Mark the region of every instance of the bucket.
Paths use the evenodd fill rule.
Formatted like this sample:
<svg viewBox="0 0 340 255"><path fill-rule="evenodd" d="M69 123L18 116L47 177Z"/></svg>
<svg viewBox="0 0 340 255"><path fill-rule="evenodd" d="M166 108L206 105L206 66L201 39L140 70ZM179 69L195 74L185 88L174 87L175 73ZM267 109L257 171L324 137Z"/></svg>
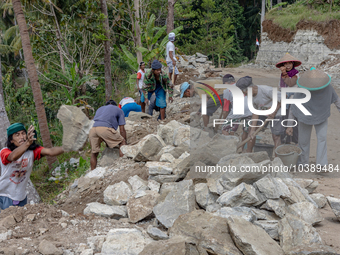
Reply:
<svg viewBox="0 0 340 255"><path fill-rule="evenodd" d="M253 151L256 152L262 151L266 151L270 159L271 158L272 158L273 151L274 147L275 146L271 144L259 143L255 143Z"/></svg>
<svg viewBox="0 0 340 255"><path fill-rule="evenodd" d="M289 167L291 166L295 166L297 163L298 159L302 152L302 150L298 147L294 145L285 144L277 147L275 151L278 157L280 158L284 165Z"/></svg>

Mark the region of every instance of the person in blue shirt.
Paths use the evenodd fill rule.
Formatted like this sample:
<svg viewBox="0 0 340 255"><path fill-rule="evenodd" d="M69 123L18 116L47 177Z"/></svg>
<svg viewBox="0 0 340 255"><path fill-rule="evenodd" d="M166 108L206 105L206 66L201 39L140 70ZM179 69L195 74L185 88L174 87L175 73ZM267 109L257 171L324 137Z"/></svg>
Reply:
<svg viewBox="0 0 340 255"><path fill-rule="evenodd" d="M109 148L113 148L118 145L120 147L127 144L126 133L124 125L126 124L125 119L124 112L119 108L114 100L109 100L106 105L99 108L96 112L94 119L94 124L90 131L89 136L91 147L91 161L90 159L91 166L91 170L95 169L97 165L97 158L100 151L100 147L103 140ZM120 158L123 154L120 149ZM117 132L118 126L120 133Z"/></svg>

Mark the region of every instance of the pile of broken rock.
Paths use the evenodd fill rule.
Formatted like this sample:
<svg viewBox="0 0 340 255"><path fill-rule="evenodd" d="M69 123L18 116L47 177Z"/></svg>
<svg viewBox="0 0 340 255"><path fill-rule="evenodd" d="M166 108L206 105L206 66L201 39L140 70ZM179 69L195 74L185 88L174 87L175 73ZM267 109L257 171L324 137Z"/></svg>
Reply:
<svg viewBox="0 0 340 255"><path fill-rule="evenodd" d="M149 175L148 181L132 175L127 181L108 186L104 192L104 203L89 203L83 213L119 219L126 217L132 223L136 223L136 228L126 228L112 229L97 248L103 254L127 254L155 255L160 254L268 254L337 254L331 247L324 245L314 226L323 220L318 209L324 206L328 201L336 215L340 220L340 200L333 198L326 198L321 194L313 193L319 183L309 179L295 179L287 172L261 173L236 171L232 172L222 172L196 173L195 169L214 165L225 166L234 165L238 171L243 166L281 166L283 162L277 157L271 162L266 152L236 154L237 137L216 135L212 138L204 131L181 124L174 120L167 124L158 126L157 134L146 135L137 145L122 146L122 150L125 155L137 162L145 162ZM146 231L137 226L140 221L152 220Z"/></svg>

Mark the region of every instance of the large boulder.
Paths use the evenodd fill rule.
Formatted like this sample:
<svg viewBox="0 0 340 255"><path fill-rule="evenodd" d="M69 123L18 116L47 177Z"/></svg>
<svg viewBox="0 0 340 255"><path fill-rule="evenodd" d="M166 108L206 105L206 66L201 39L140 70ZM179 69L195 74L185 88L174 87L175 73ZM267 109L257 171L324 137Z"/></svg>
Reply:
<svg viewBox="0 0 340 255"><path fill-rule="evenodd" d="M104 194L104 202L109 205L125 205L133 194L131 189L129 185L122 181L113 185L110 185L105 189Z"/></svg>
<svg viewBox="0 0 340 255"><path fill-rule="evenodd" d="M87 204L87 206L84 210L84 215L88 215L92 214L104 217L112 218L116 219L123 218L127 217L127 212L125 206L112 206L96 202L92 202L92 203Z"/></svg>
<svg viewBox="0 0 340 255"><path fill-rule="evenodd" d="M119 228L117 229L111 229L108 234L105 241L102 246L101 254L129 255L139 255L147 244L152 243L152 239L143 235L143 234L140 230L132 228Z"/></svg>
<svg viewBox="0 0 340 255"><path fill-rule="evenodd" d="M340 199L328 196L327 195L327 199L328 203L332 209L332 210L339 221L340 221Z"/></svg>
<svg viewBox="0 0 340 255"><path fill-rule="evenodd" d="M135 223L148 217L152 215L153 213L153 209L159 196L158 192L147 190L146 191L142 190L143 191L139 191L130 198L127 204L127 209L128 215L130 222Z"/></svg>
<svg viewBox="0 0 340 255"><path fill-rule="evenodd" d="M176 121L177 120L173 120L171 121L165 125L158 125L157 130L157 135L162 138L166 145L173 145L174 141L174 132L175 130L183 125Z"/></svg>
<svg viewBox="0 0 340 255"><path fill-rule="evenodd" d="M191 141L190 140L190 126L185 126L183 125L174 130L173 135L173 144L174 146L178 146L183 143Z"/></svg>
<svg viewBox="0 0 340 255"><path fill-rule="evenodd" d="M286 254L328 254L326 255L338 254L329 247L323 245L322 241L320 236L316 230L312 225L293 215L287 214L283 219L279 221L279 226L278 233L279 231L280 244L282 248Z"/></svg>
<svg viewBox="0 0 340 255"><path fill-rule="evenodd" d="M153 134L150 134L145 137L136 145L137 147L137 152L133 159L136 161L150 161L157 160L157 155L159 152L165 145L162 139L158 136Z"/></svg>
<svg viewBox="0 0 340 255"><path fill-rule="evenodd" d="M128 183L130 184L132 188L132 192L135 193L140 190L147 190L149 189L148 184L148 182L144 180L137 175L133 175L135 176L130 176L128 179Z"/></svg>
<svg viewBox="0 0 340 255"><path fill-rule="evenodd" d="M271 238L278 241L279 240L278 227L278 220L261 220L253 222L253 224L260 227L264 229Z"/></svg>
<svg viewBox="0 0 340 255"><path fill-rule="evenodd" d="M158 204L154 207L153 211L155 215L159 222L167 228L171 228L174 222L180 215L193 211L195 208L195 197L194 188L192 180L185 180L175 184L173 189L167 191L162 193L158 200Z"/></svg>
<svg viewBox="0 0 340 255"><path fill-rule="evenodd" d="M282 249L267 233L267 232L260 227L255 225L248 221L242 218L233 216L228 219L228 224L230 233L237 247L245 254L266 254L285 255Z"/></svg>
<svg viewBox="0 0 340 255"><path fill-rule="evenodd" d="M102 157L99 159L98 166L105 167L113 165L119 157L119 149L118 147L110 148L106 147L102 153Z"/></svg>
<svg viewBox="0 0 340 255"><path fill-rule="evenodd" d="M317 223L320 223L323 219L321 215L321 214L316 206L308 202L299 202L288 206L288 212L298 217L306 222L311 224L313 225Z"/></svg>
<svg viewBox="0 0 340 255"><path fill-rule="evenodd" d="M318 208L323 208L327 203L327 199L323 194L317 193L312 193L314 194L310 194L310 196L316 204L317 204Z"/></svg>
<svg viewBox="0 0 340 255"><path fill-rule="evenodd" d="M200 248L210 252L205 254L241 255L242 254L237 248L232 240L228 230L227 220L213 215L202 210L197 210L180 216L175 222L173 226L170 230L170 237L181 236L184 240L186 237L190 237L190 242L196 244Z"/></svg>
<svg viewBox="0 0 340 255"><path fill-rule="evenodd" d="M205 209L208 206L212 204L215 204L218 197L217 195L210 192L208 187L206 183L199 183L195 185L195 191L196 201L201 207Z"/></svg>
<svg viewBox="0 0 340 255"><path fill-rule="evenodd" d="M282 182L276 180L276 178L272 177L273 176L269 174L257 181L253 184L267 199L277 199L281 197L285 198L291 196L291 194L288 187Z"/></svg>
<svg viewBox="0 0 340 255"><path fill-rule="evenodd" d="M282 199L280 198L275 200L269 199L259 208L264 209L265 209L269 211L273 211L278 217L282 218L286 215L287 207L285 201Z"/></svg>
<svg viewBox="0 0 340 255"><path fill-rule="evenodd" d="M234 216L240 217L250 222L254 222L257 218L251 208L245 207L222 207L222 208L213 213L216 217L217 216L228 219L229 217Z"/></svg>
<svg viewBox="0 0 340 255"><path fill-rule="evenodd" d="M89 132L93 125L93 121L90 121L80 108L76 107L77 106L62 105L58 111L57 118L62 122L63 128L63 150L66 152L73 151L77 151L83 148L84 145L87 140Z"/></svg>
<svg viewBox="0 0 340 255"><path fill-rule="evenodd" d="M156 241L151 243L147 245L139 255L192 255L199 255L199 253L195 245L191 244L187 242L181 237L174 237L170 239L163 241Z"/></svg>
<svg viewBox="0 0 340 255"><path fill-rule="evenodd" d="M255 191L255 188L253 186L243 183L242 183L230 191L223 193L217 200L217 202L223 206L228 206L232 207L241 206L250 206L257 203L259 201Z"/></svg>

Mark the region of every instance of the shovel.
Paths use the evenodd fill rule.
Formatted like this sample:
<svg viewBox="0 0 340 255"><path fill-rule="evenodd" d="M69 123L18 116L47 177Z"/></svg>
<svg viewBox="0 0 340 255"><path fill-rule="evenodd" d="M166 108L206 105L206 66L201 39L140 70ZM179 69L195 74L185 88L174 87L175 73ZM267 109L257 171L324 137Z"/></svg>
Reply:
<svg viewBox="0 0 340 255"><path fill-rule="evenodd" d="M269 120L267 119L266 119L263 125L263 127L259 127L254 133L254 139L256 139L256 135L259 133ZM238 144L237 149L238 150L239 148L244 146L247 142L251 140L251 137L246 138L243 142L242 142Z"/></svg>

